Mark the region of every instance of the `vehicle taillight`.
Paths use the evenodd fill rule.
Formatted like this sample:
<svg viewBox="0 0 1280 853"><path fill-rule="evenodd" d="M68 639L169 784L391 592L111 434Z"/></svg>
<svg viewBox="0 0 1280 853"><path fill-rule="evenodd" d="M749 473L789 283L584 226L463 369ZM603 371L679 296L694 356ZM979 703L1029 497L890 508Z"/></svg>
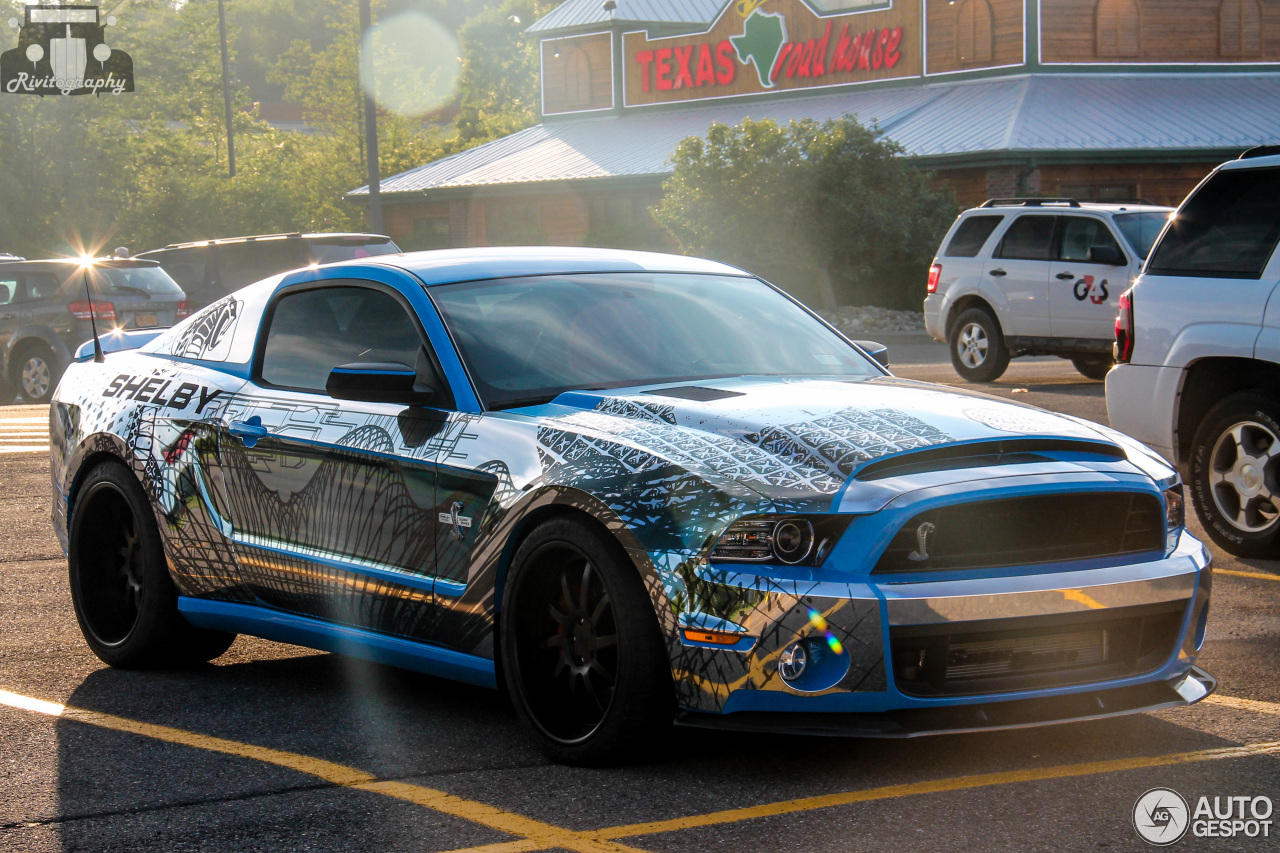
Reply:
<svg viewBox="0 0 1280 853"><path fill-rule="evenodd" d="M936 293L943 267L939 264L933 264L930 268L927 289L927 293Z"/></svg>
<svg viewBox="0 0 1280 853"><path fill-rule="evenodd" d="M181 300L178 304L176 310L176 319L180 320L190 316L192 312L188 300Z"/></svg>
<svg viewBox="0 0 1280 853"><path fill-rule="evenodd" d="M1113 348L1114 360L1118 363L1128 363L1133 355L1135 340L1135 331L1133 309L1133 289L1128 289L1119 297L1119 312L1116 319L1115 328L1115 342Z"/></svg>
<svg viewBox="0 0 1280 853"><path fill-rule="evenodd" d="M67 307L76 319L83 320L89 320L91 310L95 320L113 322L117 319L114 304L107 302L95 302L91 303L87 300L78 300L70 303Z"/></svg>

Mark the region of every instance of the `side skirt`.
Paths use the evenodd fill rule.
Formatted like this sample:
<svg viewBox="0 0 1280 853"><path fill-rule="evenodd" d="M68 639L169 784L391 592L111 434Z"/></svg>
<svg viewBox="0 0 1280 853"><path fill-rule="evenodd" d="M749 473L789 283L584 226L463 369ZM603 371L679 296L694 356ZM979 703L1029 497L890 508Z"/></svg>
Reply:
<svg viewBox="0 0 1280 853"><path fill-rule="evenodd" d="M177 608L189 622L197 627L251 635L274 641L352 656L370 661L493 689L497 687L494 661L435 646L258 606L180 596Z"/></svg>

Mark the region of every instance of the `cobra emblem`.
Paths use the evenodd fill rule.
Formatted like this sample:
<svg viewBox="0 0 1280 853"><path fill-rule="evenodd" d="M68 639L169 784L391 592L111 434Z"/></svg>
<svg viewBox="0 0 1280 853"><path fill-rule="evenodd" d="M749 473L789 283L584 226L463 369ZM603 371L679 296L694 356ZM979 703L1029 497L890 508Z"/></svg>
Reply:
<svg viewBox="0 0 1280 853"><path fill-rule="evenodd" d="M927 548L927 541L928 537L936 528L935 524L931 522L924 522L918 526L916 532L918 543L918 550L911 552L908 556L909 560L917 562L928 560L929 556Z"/></svg>
<svg viewBox="0 0 1280 853"><path fill-rule="evenodd" d="M438 521L442 524L450 525L449 535L456 541L462 541L465 537L465 528L472 527L472 517L460 515L465 506L460 501L456 501L452 504L450 513L438 513Z"/></svg>

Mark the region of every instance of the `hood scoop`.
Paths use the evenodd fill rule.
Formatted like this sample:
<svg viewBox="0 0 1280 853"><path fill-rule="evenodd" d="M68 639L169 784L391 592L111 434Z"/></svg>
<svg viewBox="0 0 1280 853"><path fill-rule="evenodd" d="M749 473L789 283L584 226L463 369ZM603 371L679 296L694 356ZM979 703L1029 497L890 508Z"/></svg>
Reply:
<svg viewBox="0 0 1280 853"><path fill-rule="evenodd" d="M642 393L648 395L680 399L699 402L706 402L734 397L745 396L744 393L701 386L690 385L677 387L646 391Z"/></svg>
<svg viewBox="0 0 1280 853"><path fill-rule="evenodd" d="M1050 461L1049 456L1063 453L1086 454L1094 458L1103 457L1122 460L1127 458L1123 449L1116 445L1099 441L1033 438L974 442L934 447L902 453L868 462L856 469L853 476L859 481L872 481L891 477L944 470Z"/></svg>

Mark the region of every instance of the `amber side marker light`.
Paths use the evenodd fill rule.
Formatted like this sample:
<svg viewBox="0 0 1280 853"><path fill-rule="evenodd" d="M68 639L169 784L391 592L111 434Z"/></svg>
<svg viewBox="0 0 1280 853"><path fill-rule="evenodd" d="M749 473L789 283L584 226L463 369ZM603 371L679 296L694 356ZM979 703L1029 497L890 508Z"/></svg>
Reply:
<svg viewBox="0 0 1280 853"><path fill-rule="evenodd" d="M686 641L730 646L735 645L743 639L745 635L736 633L689 629L683 629L682 633Z"/></svg>

